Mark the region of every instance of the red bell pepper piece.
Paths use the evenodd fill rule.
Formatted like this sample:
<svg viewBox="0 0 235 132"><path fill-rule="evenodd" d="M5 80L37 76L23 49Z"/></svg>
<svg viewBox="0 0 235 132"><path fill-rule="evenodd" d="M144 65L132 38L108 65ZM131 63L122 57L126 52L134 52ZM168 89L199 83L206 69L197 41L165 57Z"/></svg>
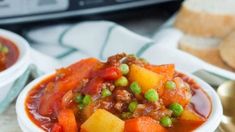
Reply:
<svg viewBox="0 0 235 132"><path fill-rule="evenodd" d="M104 69L99 72L99 76L105 80L115 80L121 77L122 75L121 71L116 67L112 66L113 67L108 67Z"/></svg>

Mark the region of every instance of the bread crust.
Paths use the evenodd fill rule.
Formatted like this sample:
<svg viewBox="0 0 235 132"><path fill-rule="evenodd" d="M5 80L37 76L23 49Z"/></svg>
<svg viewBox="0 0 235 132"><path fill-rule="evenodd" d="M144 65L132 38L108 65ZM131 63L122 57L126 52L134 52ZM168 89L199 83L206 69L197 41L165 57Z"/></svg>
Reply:
<svg viewBox="0 0 235 132"><path fill-rule="evenodd" d="M226 15L214 14L201 11L195 11L190 9L189 10L187 6L183 4L177 16L174 24L175 26L176 27L188 34L197 36L210 37L215 37L222 38L229 34L234 28L235 30L235 15Z"/></svg>
<svg viewBox="0 0 235 132"><path fill-rule="evenodd" d="M186 42L182 41L182 38L180 42L179 40L179 46L178 48L191 54L209 63L217 66L224 69L229 70L234 72L235 70L235 69L232 68L225 64L221 57L219 52L219 48L217 47L206 47L206 48L191 46L193 45L189 43L191 42Z"/></svg>
<svg viewBox="0 0 235 132"><path fill-rule="evenodd" d="M224 39L220 44L219 47L219 51L222 58L228 65L234 68L235 68L235 31L233 32L226 37Z"/></svg>

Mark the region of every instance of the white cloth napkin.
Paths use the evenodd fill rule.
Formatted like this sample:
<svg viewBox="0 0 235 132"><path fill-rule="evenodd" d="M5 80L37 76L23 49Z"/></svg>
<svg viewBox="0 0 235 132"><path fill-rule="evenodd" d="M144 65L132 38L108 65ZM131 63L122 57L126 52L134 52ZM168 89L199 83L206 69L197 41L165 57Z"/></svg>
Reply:
<svg viewBox="0 0 235 132"><path fill-rule="evenodd" d="M164 24L160 30L155 34L153 40L136 34L130 31L123 27L112 22L104 21L93 21L83 22L75 24L62 24L51 26L44 27L40 27L32 29L25 31L25 37L30 41L32 48L44 54L42 60L38 52L38 57L35 57L35 64L40 71L46 72L61 66L65 66L72 63L77 61L83 58L91 57L95 57L104 60L109 56L117 53L124 52L132 54L149 59L151 63L172 63L176 64L177 68L190 73L194 73L201 70L205 70L209 72L226 78L235 80L235 74L217 67L209 64L193 56L183 52L177 49L179 39L182 37L183 33L176 29L171 26L173 21L174 21L174 17ZM51 57L49 60L45 59L46 55Z"/></svg>
<svg viewBox="0 0 235 132"><path fill-rule="evenodd" d="M91 57L95 57L104 60L109 56L117 53L124 52L128 52L126 53L141 55L142 51L152 44L154 43L151 39L143 37L132 32L128 30L123 27L111 22L103 21L93 21L89 22L84 22L72 25L70 24L65 24L46 27L41 27L26 31L25 34L26 38L30 41L32 48L44 54L49 56L58 62L63 66L70 64L79 60L83 58ZM48 71L40 68L44 64L40 64L39 69L43 71ZM48 62L41 59L42 63Z"/></svg>

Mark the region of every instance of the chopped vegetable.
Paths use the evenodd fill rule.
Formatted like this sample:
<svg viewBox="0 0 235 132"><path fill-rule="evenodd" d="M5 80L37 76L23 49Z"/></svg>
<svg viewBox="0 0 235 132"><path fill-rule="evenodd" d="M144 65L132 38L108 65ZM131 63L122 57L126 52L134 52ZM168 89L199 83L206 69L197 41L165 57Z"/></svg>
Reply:
<svg viewBox="0 0 235 132"><path fill-rule="evenodd" d="M112 66L114 67L110 67L106 68L105 69L100 71L99 74L100 77L106 80L115 80L121 77L122 75L121 70L120 72L119 68Z"/></svg>
<svg viewBox="0 0 235 132"><path fill-rule="evenodd" d="M123 76L121 77L115 81L115 86L119 86L123 87L128 85L128 81L126 77Z"/></svg>
<svg viewBox="0 0 235 132"><path fill-rule="evenodd" d="M9 50L6 46L4 46L0 49L0 53L1 52L5 54L6 54L10 51Z"/></svg>
<svg viewBox="0 0 235 132"><path fill-rule="evenodd" d="M52 132L63 132L63 128L62 127L59 123L55 123L52 128L51 131Z"/></svg>
<svg viewBox="0 0 235 132"><path fill-rule="evenodd" d="M69 90L62 98L62 106L65 107L69 107L70 106L72 101L73 101L73 95L74 97L72 90Z"/></svg>
<svg viewBox="0 0 235 132"><path fill-rule="evenodd" d="M156 65L158 66L154 65L146 65L145 67L150 70L155 72L156 73L160 74L164 76L165 81L168 80L172 80L174 76L175 71L175 67L174 64L167 64L163 65Z"/></svg>
<svg viewBox="0 0 235 132"><path fill-rule="evenodd" d="M77 63L70 65L67 69L70 71L69 76L67 76L61 80L59 80L57 86L56 91L61 92L66 92L72 89L77 88L81 88L78 86L82 85L82 81L83 79L88 77L89 76L91 71L94 71L102 65L102 63L96 59L92 58L90 58L82 60Z"/></svg>
<svg viewBox="0 0 235 132"><path fill-rule="evenodd" d="M176 84L176 88L174 89L168 90L170 89L165 89L164 93L161 96L162 99L164 104L167 106L171 105L171 104L176 102L183 106L183 107L189 103L192 95L189 89L188 88L184 83L184 82L181 78L177 77L173 79Z"/></svg>
<svg viewBox="0 0 235 132"><path fill-rule="evenodd" d="M141 87L142 88L142 92L144 93L150 89L152 88L156 88L161 87L161 85L163 77L162 75L156 73L144 68L134 64L130 67L129 77L128 77L130 81L135 82L135 81L138 82L138 83Z"/></svg>
<svg viewBox="0 0 235 132"><path fill-rule="evenodd" d="M130 86L131 91L135 94L140 94L141 92L141 88L138 83L139 82L132 82Z"/></svg>
<svg viewBox="0 0 235 132"><path fill-rule="evenodd" d="M173 115L177 117L181 115L183 113L184 109L185 108L181 107L183 106L177 103L174 103L170 105L169 108L169 109L173 111Z"/></svg>
<svg viewBox="0 0 235 132"><path fill-rule="evenodd" d="M176 87L176 85L174 81L168 81L165 83L165 87L170 90L173 89L177 88Z"/></svg>
<svg viewBox="0 0 235 132"><path fill-rule="evenodd" d="M82 104L86 106L89 105L92 101L91 96L87 95L85 95L82 101Z"/></svg>
<svg viewBox="0 0 235 132"><path fill-rule="evenodd" d="M131 119L125 121L125 128L124 132L167 132L167 130L159 124L153 119L151 117L143 116L141 117L139 117Z"/></svg>
<svg viewBox="0 0 235 132"><path fill-rule="evenodd" d="M75 97L75 99L74 99L76 103L81 103L83 99L83 97L79 92Z"/></svg>
<svg viewBox="0 0 235 132"><path fill-rule="evenodd" d="M111 91L106 88L102 89L101 95L102 97L106 97L112 95Z"/></svg>
<svg viewBox="0 0 235 132"><path fill-rule="evenodd" d="M116 116L109 112L103 109L98 109L81 125L81 132L123 132L124 128L124 121L123 121Z"/></svg>
<svg viewBox="0 0 235 132"><path fill-rule="evenodd" d="M3 44L0 43L0 52L5 53L3 54L7 54L9 51L8 47L3 45Z"/></svg>
<svg viewBox="0 0 235 132"><path fill-rule="evenodd" d="M134 112L137 107L138 103L135 101L133 102L131 102L128 107L128 108L130 112Z"/></svg>
<svg viewBox="0 0 235 132"><path fill-rule="evenodd" d="M121 114L121 118L124 119L129 119L132 115L132 113L130 112L124 112Z"/></svg>
<svg viewBox="0 0 235 132"><path fill-rule="evenodd" d="M63 128L63 132L77 132L78 130L77 124L74 113L72 110L68 109L64 109L60 111L58 115L58 119L59 123Z"/></svg>
<svg viewBox="0 0 235 132"><path fill-rule="evenodd" d="M91 79L88 83L82 90L81 92L85 94L91 95L95 95L100 93L102 89L103 80L100 78L96 78L98 77Z"/></svg>
<svg viewBox="0 0 235 132"><path fill-rule="evenodd" d="M80 103L78 106L78 107L81 111L85 106L84 104Z"/></svg>
<svg viewBox="0 0 235 132"><path fill-rule="evenodd" d="M32 121L36 121L37 125L46 131L61 132L75 131L86 132L146 132L187 131L187 132L196 130L199 126L207 120L210 115L211 109L211 103L209 98L196 82L187 76L174 70L174 65L165 65L157 66L142 62L141 59L130 57L124 53L110 57L107 62L101 62L95 59L89 59L83 60L66 68L58 69L55 74L37 85L32 91L30 91L25 104L26 109L29 114Z"/></svg>
<svg viewBox="0 0 235 132"><path fill-rule="evenodd" d="M144 95L147 100L151 102L155 102L158 101L159 97L158 98L158 94L155 89L149 89Z"/></svg>
<svg viewBox="0 0 235 132"><path fill-rule="evenodd" d="M42 115L50 115L54 112L55 112L53 107L54 102L58 101L56 100L61 100L63 96L62 94L57 94L60 93L65 93L72 89L79 87L79 84L80 86L83 79L88 77L91 71L97 69L102 63L98 61L99 60L92 58L88 58L90 59L85 59L80 61L77 63L73 64L67 68L70 72L69 76L67 76L61 80L58 80L56 87L54 88L52 92L45 94L44 93L40 99L39 108L39 113Z"/></svg>
<svg viewBox="0 0 235 132"><path fill-rule="evenodd" d="M129 66L126 64L121 64L119 68L121 71L123 75L127 75L129 71Z"/></svg>
<svg viewBox="0 0 235 132"><path fill-rule="evenodd" d="M186 109L187 110L184 110L182 114L179 118L180 120L187 121L199 122L203 122L205 119L200 116L194 112L190 110Z"/></svg>
<svg viewBox="0 0 235 132"><path fill-rule="evenodd" d="M172 121L170 117L166 116L164 118L163 116L160 120L161 125L165 127L171 127L172 125Z"/></svg>

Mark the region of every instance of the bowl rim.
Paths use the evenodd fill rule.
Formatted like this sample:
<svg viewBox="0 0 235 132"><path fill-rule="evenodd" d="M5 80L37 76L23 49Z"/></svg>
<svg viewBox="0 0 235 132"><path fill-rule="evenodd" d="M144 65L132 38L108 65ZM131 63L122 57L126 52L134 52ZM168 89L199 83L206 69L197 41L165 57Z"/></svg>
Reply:
<svg viewBox="0 0 235 132"><path fill-rule="evenodd" d="M219 125L220 124L223 112L222 105L220 100L217 94L213 88L208 84L204 81L197 77L191 74L185 73L187 72L181 72L183 73L196 81L207 94L211 100L212 108L212 110L208 119L208 120L196 129L194 131L198 132L207 131L214 131ZM30 131L39 132L44 131L43 129L39 127L30 120L32 119L29 118L25 108L25 104L26 98L30 90L32 89L39 83L45 79L53 75L56 72L52 72L42 76L33 81L25 87L18 97L17 99L16 106L16 110L17 116L21 129L25 129L26 125ZM20 125L25 125L23 126Z"/></svg>
<svg viewBox="0 0 235 132"><path fill-rule="evenodd" d="M10 81L5 81L5 79L9 80L13 80L19 76L12 76L12 75L16 74L19 70L20 72L21 67L24 67L25 64L28 65L28 61L30 61L29 56L30 58L30 47L28 43L24 38L17 34L10 31L4 30L5 29L0 29L0 36L1 36L11 41L16 45L19 50L19 57L15 63L13 65L6 69L1 72L0 73L0 80L5 84ZM11 75L11 79L7 78L7 76L9 76Z"/></svg>

